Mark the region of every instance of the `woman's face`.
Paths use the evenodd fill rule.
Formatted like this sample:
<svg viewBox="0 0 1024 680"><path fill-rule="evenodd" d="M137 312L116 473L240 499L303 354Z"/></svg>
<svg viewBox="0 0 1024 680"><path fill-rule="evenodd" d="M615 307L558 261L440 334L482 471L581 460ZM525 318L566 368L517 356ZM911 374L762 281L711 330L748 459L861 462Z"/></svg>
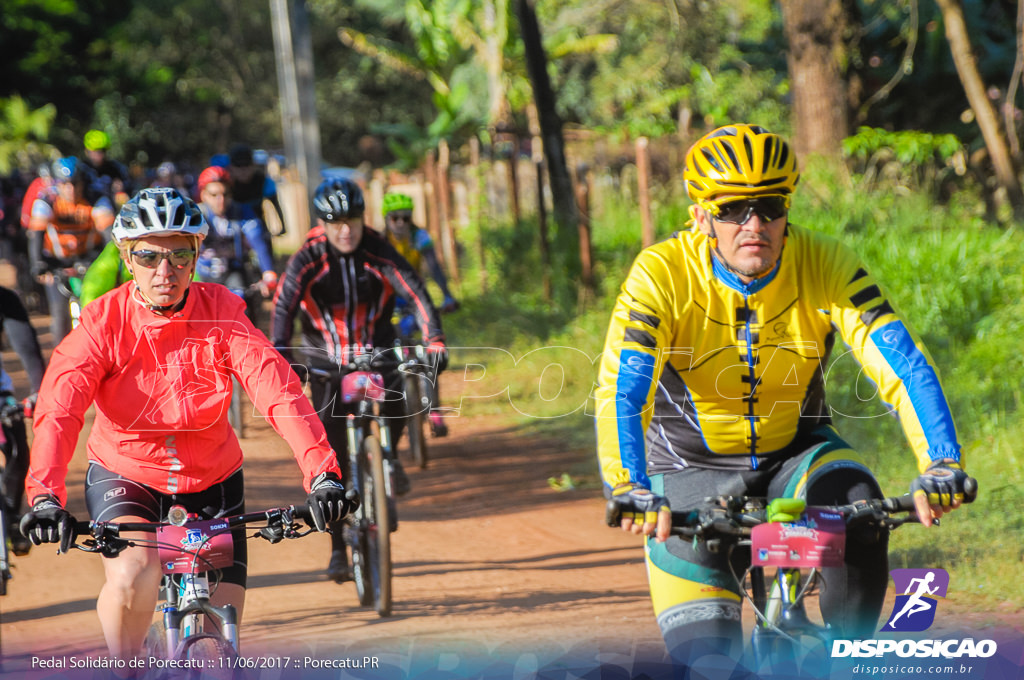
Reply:
<svg viewBox="0 0 1024 680"><path fill-rule="evenodd" d="M163 307L176 305L183 299L192 279L196 256L194 238L181 234L142 238L131 243L128 258L128 263L139 289L150 304Z"/></svg>

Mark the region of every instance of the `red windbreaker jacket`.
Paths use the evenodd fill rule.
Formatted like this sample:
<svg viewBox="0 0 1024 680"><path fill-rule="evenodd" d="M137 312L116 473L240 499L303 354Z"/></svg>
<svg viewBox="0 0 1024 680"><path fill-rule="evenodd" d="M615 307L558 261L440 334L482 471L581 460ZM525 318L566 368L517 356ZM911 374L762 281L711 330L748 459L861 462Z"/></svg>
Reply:
<svg viewBox="0 0 1024 680"><path fill-rule="evenodd" d="M89 458L107 469L165 493L188 493L204 490L232 475L242 464L242 450L226 416L234 377L239 380L260 413L289 444L301 468L306 491L315 476L327 470L342 476L324 430L291 367L245 316L243 300L218 284L192 283L184 309L167 318L142 306L134 296L134 282L129 281L84 308L80 324L56 348L46 370L34 416L34 438L26 490L29 501L41 494L52 494L66 504L65 480L87 409L95 402L95 418L87 444Z"/></svg>

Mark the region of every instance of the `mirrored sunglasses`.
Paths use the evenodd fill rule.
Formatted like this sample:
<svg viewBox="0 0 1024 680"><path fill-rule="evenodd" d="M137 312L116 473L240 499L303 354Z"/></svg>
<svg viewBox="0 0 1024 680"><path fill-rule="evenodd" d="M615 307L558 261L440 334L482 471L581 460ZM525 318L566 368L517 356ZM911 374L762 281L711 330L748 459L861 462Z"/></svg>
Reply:
<svg viewBox="0 0 1024 680"><path fill-rule="evenodd" d="M786 216L788 210L786 198L781 196L769 196L759 198L730 201L716 206L718 210L714 217L718 221L744 225L756 213L764 223Z"/></svg>
<svg viewBox="0 0 1024 680"><path fill-rule="evenodd" d="M180 269L184 269L192 263L196 256L196 250L192 249L185 248L169 251L135 250L131 253L133 262L139 266L151 269L157 268L162 260L167 259L173 267Z"/></svg>

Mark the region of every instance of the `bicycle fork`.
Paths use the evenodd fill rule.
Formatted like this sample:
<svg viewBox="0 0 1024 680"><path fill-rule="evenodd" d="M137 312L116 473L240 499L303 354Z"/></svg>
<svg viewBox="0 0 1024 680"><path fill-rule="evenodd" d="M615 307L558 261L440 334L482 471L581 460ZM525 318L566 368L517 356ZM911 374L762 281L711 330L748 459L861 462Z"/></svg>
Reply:
<svg viewBox="0 0 1024 680"><path fill-rule="evenodd" d="M172 578L167 587L167 602L162 611L168 656L174 657L182 641L204 634L204 616L216 618L221 623L221 635L238 652L238 636L237 613L234 607L229 605L218 607L211 605L208 599L210 595L208 577L202 574L182 574L180 582L175 584Z"/></svg>

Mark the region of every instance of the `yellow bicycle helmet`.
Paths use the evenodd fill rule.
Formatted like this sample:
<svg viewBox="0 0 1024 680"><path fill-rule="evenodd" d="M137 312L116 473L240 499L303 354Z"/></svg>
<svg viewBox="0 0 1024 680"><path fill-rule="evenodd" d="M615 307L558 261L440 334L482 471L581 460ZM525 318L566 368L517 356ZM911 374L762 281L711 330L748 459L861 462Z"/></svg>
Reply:
<svg viewBox="0 0 1024 680"><path fill-rule="evenodd" d="M743 124L733 124L716 129L699 139L687 152L683 174L688 196L701 207L717 213L716 196L755 196L778 195L788 199L799 179L795 154L781 137L759 126Z"/></svg>
<svg viewBox="0 0 1024 680"><path fill-rule="evenodd" d="M384 194L382 204L382 215L385 216L391 212L398 210L413 210L414 205L412 197L402 193L393 192Z"/></svg>
<svg viewBox="0 0 1024 680"><path fill-rule="evenodd" d="M87 131L83 139L85 148L90 151L99 150L105 150L109 148L110 144L110 140L109 136L106 132L95 129Z"/></svg>

